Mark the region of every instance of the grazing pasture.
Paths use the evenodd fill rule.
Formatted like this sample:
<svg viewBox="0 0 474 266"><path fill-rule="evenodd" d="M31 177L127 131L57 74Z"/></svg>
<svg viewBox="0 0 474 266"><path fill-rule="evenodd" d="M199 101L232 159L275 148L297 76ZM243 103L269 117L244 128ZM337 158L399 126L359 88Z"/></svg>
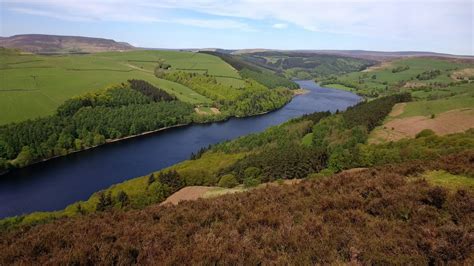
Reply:
<svg viewBox="0 0 474 266"><path fill-rule="evenodd" d="M462 84L461 81L468 82L470 72L464 70L474 67L474 61L464 61L449 59L417 57L419 58L407 58L394 60L388 63L386 62L361 72L354 72L343 75L330 77L322 80L321 84L325 86L334 88L354 91L361 95L371 98L394 93L401 91L410 91L415 98L430 98L443 97L451 93L451 89L458 90L465 90L465 86L473 87L472 84Z"/></svg>
<svg viewBox="0 0 474 266"><path fill-rule="evenodd" d="M56 108L66 100L72 97L97 90L116 83L124 82L129 79L139 79L144 80L176 96L180 100L194 104L211 103L210 99L181 84L162 79L155 78L154 69L160 61L169 64L172 71L183 69L193 72L201 73L205 70L207 74L216 76L219 82L235 87L240 87L244 82L235 69L217 57L211 55L198 53L171 51L156 51L140 50L125 52L111 52L81 55L55 55L47 56L28 54L20 54L4 52L0 54L0 114L0 125L52 114Z"/></svg>

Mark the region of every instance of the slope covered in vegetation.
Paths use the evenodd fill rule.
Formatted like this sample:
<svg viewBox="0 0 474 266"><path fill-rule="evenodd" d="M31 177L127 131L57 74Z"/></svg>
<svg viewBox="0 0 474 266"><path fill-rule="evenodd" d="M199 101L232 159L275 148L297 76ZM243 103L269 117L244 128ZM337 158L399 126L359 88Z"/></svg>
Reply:
<svg viewBox="0 0 474 266"><path fill-rule="evenodd" d="M395 95L355 106L346 112L332 115L328 112L314 113L268 129L261 133L253 134L207 148L192 155L191 159L154 173L126 181L94 194L86 201L72 204L63 210L54 212L40 212L1 220L0 227L5 229L47 222L56 218L96 212L103 209L104 204L110 209L140 209L154 203L162 202L170 195L184 186L213 186L220 185L227 187L231 184L242 184L248 188L262 183L282 179L302 178L310 176L326 175L355 167L369 167L395 162L399 163L414 160L434 160L443 155L474 149L474 129L464 133L445 136L437 136L432 134L422 135L415 139L378 145L366 144L369 128L381 123L385 115L397 101L407 100L404 95ZM173 172L175 181L158 177L162 174L166 176ZM350 123L356 120L358 124ZM301 142L310 139L305 143Z"/></svg>
<svg viewBox="0 0 474 266"><path fill-rule="evenodd" d="M180 124L187 124L193 121L194 113L193 105L179 101L173 96L144 81L130 80L129 82L116 85L98 92L86 94L66 101L57 109L57 114L47 117L0 126L0 171L10 167L22 167L40 160L62 155L103 144L108 140L121 138Z"/></svg>
<svg viewBox="0 0 474 266"><path fill-rule="evenodd" d="M267 51L265 52L259 52L242 55L242 58L249 62L268 68L283 74L288 77L303 79L309 79L316 78L320 79L332 75L338 75L362 70L370 66L374 65L376 61L371 60L338 55L321 54L309 52L273 51Z"/></svg>
<svg viewBox="0 0 474 266"><path fill-rule="evenodd" d="M245 60L245 58L240 56L227 54L216 52L205 52L200 53L205 53L220 57L223 60L235 68L243 78L251 79L255 80L265 86L271 88L284 87L292 89L296 89L299 88L298 84L279 74L270 68L266 68Z"/></svg>
<svg viewBox="0 0 474 266"><path fill-rule="evenodd" d="M470 233L473 229L474 193L465 189L451 190L431 185L422 179L412 179L428 170L443 170L453 174L474 175L474 155L473 151L441 158L428 163L416 161L399 165L388 166L305 181L295 185L269 186L249 192L223 196L219 198L184 203L171 207L155 205L140 211L115 211L60 220L49 224L9 233L2 233L0 240L0 263L8 265L14 263L23 264L42 263L65 264L152 264L158 261L162 264L187 264L328 264L332 263L391 264L471 264L473 259L473 240Z"/></svg>
<svg viewBox="0 0 474 266"><path fill-rule="evenodd" d="M434 100L461 94L466 92L473 86L471 82L474 78L474 76L469 76L469 72L460 72L463 70L473 68L474 64L474 60L458 60L442 58L430 58L417 57L397 59L362 72L357 72L341 75L333 75L319 80L321 85L331 87L344 88L369 98L374 98L395 93L407 91L411 92L415 99ZM454 76L454 73L464 73L459 75Z"/></svg>

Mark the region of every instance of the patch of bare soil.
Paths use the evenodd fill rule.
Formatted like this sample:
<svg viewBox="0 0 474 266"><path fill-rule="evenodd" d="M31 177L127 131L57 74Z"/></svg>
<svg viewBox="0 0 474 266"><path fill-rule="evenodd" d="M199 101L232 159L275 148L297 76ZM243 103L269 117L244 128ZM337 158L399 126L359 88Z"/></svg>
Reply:
<svg viewBox="0 0 474 266"><path fill-rule="evenodd" d="M466 80L470 78L468 77L474 77L474 68L466 68L464 69L463 69L455 71L451 74L451 78L455 80L461 80L466 79Z"/></svg>
<svg viewBox="0 0 474 266"><path fill-rule="evenodd" d="M296 90L292 90L294 95L296 96L297 95L301 95L309 93L310 91L306 89L294 89Z"/></svg>
<svg viewBox="0 0 474 266"><path fill-rule="evenodd" d="M369 169L367 168L352 168L350 169L349 169L342 171L343 174L348 173L346 174L352 173L356 173Z"/></svg>
<svg viewBox="0 0 474 266"><path fill-rule="evenodd" d="M209 109L215 114L220 114L221 113L219 109L213 107Z"/></svg>
<svg viewBox="0 0 474 266"><path fill-rule="evenodd" d="M195 112L200 115L210 115L210 113L200 110L197 106L195 109L194 107ZM219 109L213 107L211 108L210 109L213 115L214 114L219 114L221 113Z"/></svg>
<svg viewBox="0 0 474 266"><path fill-rule="evenodd" d="M386 61L379 64L369 67L361 72L370 72L378 70L386 69L392 66L392 63L390 61Z"/></svg>
<svg viewBox="0 0 474 266"><path fill-rule="evenodd" d="M400 115L404 112L404 109L406 105L406 103L398 103L397 105L396 103L392 109L392 110L389 114L390 117L396 117Z"/></svg>
<svg viewBox="0 0 474 266"><path fill-rule="evenodd" d="M205 198L210 196L213 191L218 190L222 190L223 188L211 186L189 186L183 188L169 196L164 202L160 203L160 205L175 205L182 201L192 201L196 200L200 198ZM286 180L282 180L266 183L261 184L255 188L264 188L268 186L277 186L282 184L289 185L294 185L299 183L304 179L290 179ZM248 189L239 189L237 187L232 189L226 189L226 193L220 193L214 195L216 196L223 195L231 193L242 192Z"/></svg>
<svg viewBox="0 0 474 266"><path fill-rule="evenodd" d="M175 205L182 201L191 200L196 200L203 197L205 193L215 188L216 187L198 186L189 186L181 189L170 196L163 202L159 205L164 205L168 204Z"/></svg>
<svg viewBox="0 0 474 266"><path fill-rule="evenodd" d="M457 109L442 113L433 118L421 116L416 116L399 119L395 119L385 124L382 129L379 129L373 132L374 137L372 139L371 143L375 143L379 141L395 141L404 138L411 138L424 129L431 129L438 135L444 135L454 133L463 132L471 128L474 128L474 109L470 108L466 108L462 109Z"/></svg>

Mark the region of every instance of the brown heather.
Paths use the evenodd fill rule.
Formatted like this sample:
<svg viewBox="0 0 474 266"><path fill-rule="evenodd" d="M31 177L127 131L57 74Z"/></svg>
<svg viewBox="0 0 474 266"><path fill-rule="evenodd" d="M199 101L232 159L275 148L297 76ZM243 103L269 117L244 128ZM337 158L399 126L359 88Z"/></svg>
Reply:
<svg viewBox="0 0 474 266"><path fill-rule="evenodd" d="M61 220L0 235L0 265L21 264L45 265L50 264L170 264L174 265L191 264L326 264L331 263L420 265L433 264L474 264L474 195L472 191L451 191L429 185L425 180L408 178L429 169L442 169L455 174L474 175L474 150L466 153L445 157L428 163L414 162L369 169L361 172L345 173L317 180L307 180L295 185L270 186L249 192L184 203L172 207L152 206L140 211L114 211Z"/></svg>

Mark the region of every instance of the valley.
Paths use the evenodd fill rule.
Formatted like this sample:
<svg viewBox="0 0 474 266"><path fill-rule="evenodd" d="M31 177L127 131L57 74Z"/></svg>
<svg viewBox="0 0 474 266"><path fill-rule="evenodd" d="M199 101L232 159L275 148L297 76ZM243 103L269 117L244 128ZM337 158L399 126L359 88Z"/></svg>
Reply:
<svg viewBox="0 0 474 266"><path fill-rule="evenodd" d="M472 260L472 240L469 236L473 218L474 82L472 58L446 55L354 52L343 53L299 51L242 50L190 51L135 49L87 54L30 54L2 48L0 75L0 172L7 171L0 178L0 249L0 264L65 263L90 263L149 264L158 260L168 264L256 264L317 264L340 263L371 264L427 264L464 263ZM109 253L91 247L90 243L106 247Z"/></svg>

